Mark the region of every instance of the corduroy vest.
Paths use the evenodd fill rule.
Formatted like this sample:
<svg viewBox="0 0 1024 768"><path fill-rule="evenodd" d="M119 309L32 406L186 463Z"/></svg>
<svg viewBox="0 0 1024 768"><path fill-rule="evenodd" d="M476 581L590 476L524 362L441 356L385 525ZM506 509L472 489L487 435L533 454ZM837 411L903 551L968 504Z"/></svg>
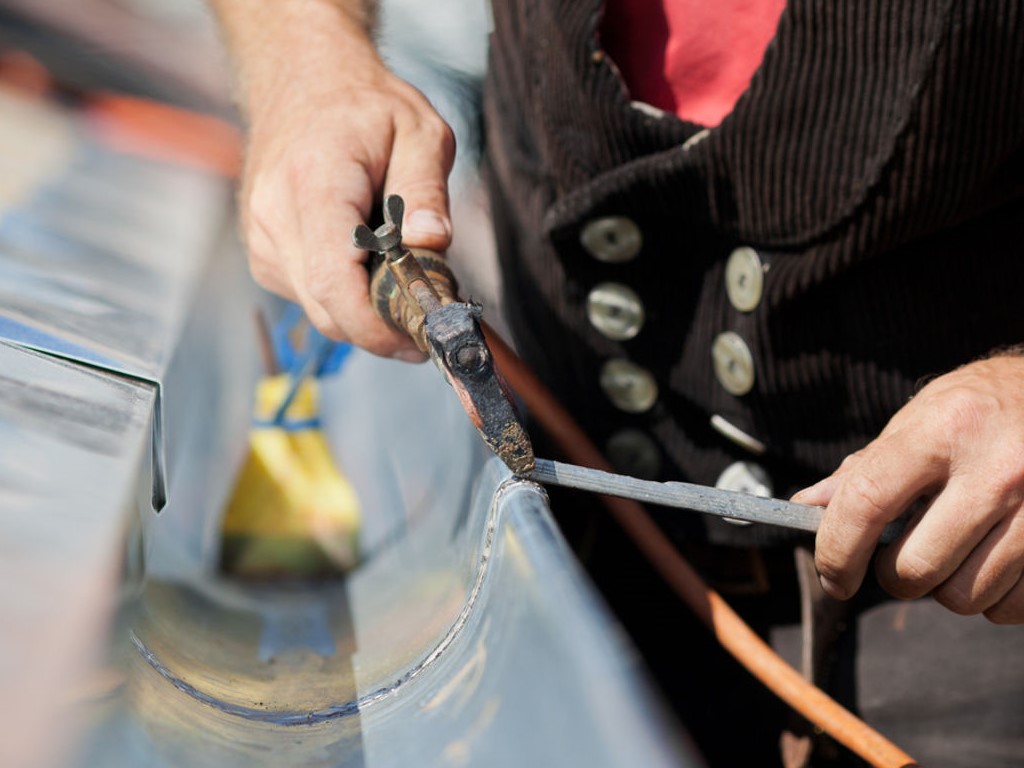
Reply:
<svg viewBox="0 0 1024 768"><path fill-rule="evenodd" d="M601 444L627 428L650 436L662 456L661 477L712 484L733 461L754 460L766 469L779 496L832 472L845 455L871 441L922 380L1024 339L1024 7L1019 0L964 1L792 0L748 90L720 126L709 131L633 103L598 39L599 0L495 0L489 79L485 97L491 190L509 319L519 350ZM642 297L646 320L635 339L611 341L587 320L586 298L602 282L624 283ZM659 388L656 404L641 414L616 409L598 383L603 364L622 357L651 372ZM643 233L641 253L628 263L604 263L592 257L580 240L587 223L608 216L628 217ZM728 255L740 245L755 248L765 269L762 299L752 311L739 311L728 301L723 274ZM713 373L711 350L716 337L726 331L737 333L752 353L754 387L742 396L728 393ZM715 414L765 445L758 457L710 426Z"/></svg>

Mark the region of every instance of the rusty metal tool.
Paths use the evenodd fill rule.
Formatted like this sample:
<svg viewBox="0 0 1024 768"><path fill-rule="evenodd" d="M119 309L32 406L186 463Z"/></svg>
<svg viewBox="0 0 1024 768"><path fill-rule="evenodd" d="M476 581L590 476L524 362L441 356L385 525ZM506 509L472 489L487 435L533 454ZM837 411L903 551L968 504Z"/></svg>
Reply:
<svg viewBox="0 0 1024 768"><path fill-rule="evenodd" d="M426 251L411 251L402 245L401 228L405 203L398 195L389 195L383 203L385 224L374 230L362 223L352 231L355 246L375 254L369 262L371 299L378 314L395 328L408 334L422 351L428 355L455 391L464 409L485 442L516 475L527 475L534 469L534 452L509 391L496 368L493 357L480 327L481 306L458 300L455 278L441 257Z"/></svg>
<svg viewBox="0 0 1024 768"><path fill-rule="evenodd" d="M651 504L687 509L727 519L767 524L816 533L824 513L824 508L682 482L655 482L538 458L534 470L529 476L535 482L567 487L635 500ZM901 519L887 525L879 542L888 543L901 536L907 521Z"/></svg>

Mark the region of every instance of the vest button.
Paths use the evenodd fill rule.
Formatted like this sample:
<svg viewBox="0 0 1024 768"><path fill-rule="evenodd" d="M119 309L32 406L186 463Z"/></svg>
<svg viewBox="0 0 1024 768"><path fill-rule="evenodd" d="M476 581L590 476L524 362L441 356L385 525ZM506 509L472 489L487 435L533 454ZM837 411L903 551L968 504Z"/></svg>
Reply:
<svg viewBox="0 0 1024 768"><path fill-rule="evenodd" d="M653 375L647 370L625 359L613 359L606 362L602 368L599 379L600 387L615 407L628 413L642 413L654 406L658 396L658 387Z"/></svg>
<svg viewBox="0 0 1024 768"><path fill-rule="evenodd" d="M619 216L595 219L586 224L581 232L580 241L585 250L596 260L606 263L624 263L636 258L642 246L642 234L638 226L630 218Z"/></svg>
<svg viewBox="0 0 1024 768"><path fill-rule="evenodd" d="M769 498L773 495L773 489L771 481L765 470L759 465L749 462L740 461L730 465L721 473L716 482L715 487L725 490ZM738 525L751 525L750 521L728 518L722 518L728 522Z"/></svg>
<svg viewBox="0 0 1024 768"><path fill-rule="evenodd" d="M710 420L710 424L717 432L754 455L760 455L765 453L767 449L765 444L759 440L728 421L719 414L714 414Z"/></svg>
<svg viewBox="0 0 1024 768"><path fill-rule="evenodd" d="M654 440L647 434L639 430L626 429L613 434L607 442L605 448L607 457L618 472L634 477L653 480L659 476L662 465L661 452Z"/></svg>
<svg viewBox="0 0 1024 768"><path fill-rule="evenodd" d="M639 332L645 320L644 308L640 298L632 289L622 284L609 282L597 285L590 291L587 301L587 315L591 324L607 338L618 341L633 339Z"/></svg>
<svg viewBox="0 0 1024 768"><path fill-rule="evenodd" d="M714 370L716 377L725 390L731 394L738 396L748 393L753 387L755 376L753 359L749 349L741 337L733 332L723 332L715 338L711 350Z"/></svg>
<svg viewBox="0 0 1024 768"><path fill-rule="evenodd" d="M735 249L728 258L725 271L726 292L733 307L741 312L750 312L758 306L763 295L764 279L764 269L758 253L752 248L744 246Z"/></svg>

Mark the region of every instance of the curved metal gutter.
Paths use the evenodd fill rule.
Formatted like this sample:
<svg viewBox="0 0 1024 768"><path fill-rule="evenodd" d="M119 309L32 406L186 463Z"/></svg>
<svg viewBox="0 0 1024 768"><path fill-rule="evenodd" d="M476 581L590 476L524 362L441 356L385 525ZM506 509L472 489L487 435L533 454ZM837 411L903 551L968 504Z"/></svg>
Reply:
<svg viewBox="0 0 1024 768"><path fill-rule="evenodd" d="M345 580L315 584L247 584L199 575L174 580L148 579L123 615L115 658L122 683L94 705L104 716L73 766L219 766L288 765L387 766L546 764L600 766L697 764L676 739L645 684L638 659L578 569L552 521L544 492L532 483L512 480L503 465L488 457L456 401L432 371L356 354L342 375L325 388L326 414L334 449L359 490L368 518L373 555Z"/></svg>

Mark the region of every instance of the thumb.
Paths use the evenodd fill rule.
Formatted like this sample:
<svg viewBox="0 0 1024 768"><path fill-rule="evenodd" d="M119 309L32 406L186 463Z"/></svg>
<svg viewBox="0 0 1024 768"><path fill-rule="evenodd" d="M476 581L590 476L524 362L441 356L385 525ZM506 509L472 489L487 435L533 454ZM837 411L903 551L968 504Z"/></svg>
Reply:
<svg viewBox="0 0 1024 768"><path fill-rule="evenodd" d="M422 124L406 136L397 136L392 151L384 186L385 195L398 194L404 199L406 212L402 228L404 245L442 252L449 247L452 235L447 180L454 160L455 144L451 129L437 116L436 123L426 127Z"/></svg>

